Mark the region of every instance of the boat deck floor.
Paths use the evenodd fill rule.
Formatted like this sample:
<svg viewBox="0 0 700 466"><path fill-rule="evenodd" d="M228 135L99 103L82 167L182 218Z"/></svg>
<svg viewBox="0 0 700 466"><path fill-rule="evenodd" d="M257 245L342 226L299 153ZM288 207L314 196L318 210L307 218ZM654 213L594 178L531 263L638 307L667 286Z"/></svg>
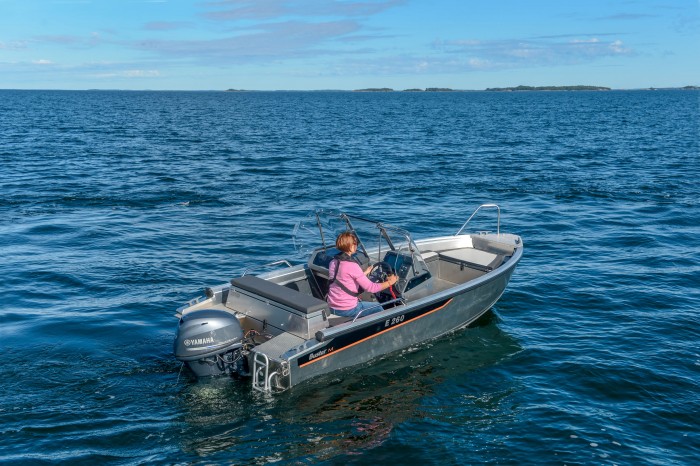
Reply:
<svg viewBox="0 0 700 466"><path fill-rule="evenodd" d="M458 285L450 281L435 277L433 279L433 294L444 291L451 288L456 287L454 286Z"/></svg>

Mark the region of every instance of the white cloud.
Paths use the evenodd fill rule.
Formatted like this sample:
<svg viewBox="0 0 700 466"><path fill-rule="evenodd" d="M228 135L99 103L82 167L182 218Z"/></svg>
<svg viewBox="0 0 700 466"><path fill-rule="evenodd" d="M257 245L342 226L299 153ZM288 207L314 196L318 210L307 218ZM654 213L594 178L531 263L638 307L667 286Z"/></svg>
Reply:
<svg viewBox="0 0 700 466"><path fill-rule="evenodd" d="M33 39L34 42L40 42L69 47L78 48L94 47L103 43L105 43L99 32L91 32L88 36L68 35L49 35L35 36Z"/></svg>
<svg viewBox="0 0 700 466"><path fill-rule="evenodd" d="M160 72L157 70L126 70L121 73L122 76L129 78L147 78L160 77Z"/></svg>
<svg viewBox="0 0 700 466"><path fill-rule="evenodd" d="M626 54L630 52L630 49L625 47L622 41L618 40L616 40L609 44L609 48L615 53L620 54Z"/></svg>
<svg viewBox="0 0 700 466"><path fill-rule="evenodd" d="M486 64L492 68L506 69L514 67L552 65L564 65L584 63L611 56L632 55L633 51L624 45L621 40L602 39L598 37L572 38L568 36L542 37L523 40L518 39L514 40L481 41L473 40L442 40L433 42L433 48L438 52L448 55L464 56L469 64L477 63Z"/></svg>
<svg viewBox="0 0 700 466"><path fill-rule="evenodd" d="M192 27L192 23L179 21L180 22L164 21L153 21L155 22L150 22L144 25L144 29L152 31L169 31L188 28Z"/></svg>
<svg viewBox="0 0 700 466"><path fill-rule="evenodd" d="M374 15L399 5L406 3L406 0L374 0L352 1L324 0L299 0L295 1L283 0L225 0L207 3L207 7L214 7L218 11L210 11L203 15L209 19L226 21L250 19L276 19L293 16L298 17L361 17Z"/></svg>
<svg viewBox="0 0 700 466"><path fill-rule="evenodd" d="M133 69L131 70L124 70L111 72L97 73L91 74L90 77L101 79L122 78L132 79L135 78L156 78L161 76L161 73L157 70L143 70Z"/></svg>
<svg viewBox="0 0 700 466"><path fill-rule="evenodd" d="M27 41L16 41L6 42L0 41L0 50L17 50L26 49L27 47Z"/></svg>
<svg viewBox="0 0 700 466"><path fill-rule="evenodd" d="M591 63L604 58L634 55L633 51L620 40L602 34L595 36L574 37L567 35L494 41L466 39L446 40L438 40L432 43L433 52L428 55L411 54L365 58L359 55L352 58L345 57L329 69L333 70L331 74L348 76L365 74L384 75L403 75L456 74L469 72L535 68L550 66L565 66Z"/></svg>
<svg viewBox="0 0 700 466"><path fill-rule="evenodd" d="M291 21L259 25L250 32L218 39L202 40L153 40L134 42L134 48L185 59L206 60L216 59L223 64L275 59L286 59L329 54L338 52L319 49L322 44L352 34L360 29L360 25L353 20L311 23L300 21Z"/></svg>
<svg viewBox="0 0 700 466"><path fill-rule="evenodd" d="M470 68L475 69L487 69L491 67L493 65L487 60L480 59L474 58L470 58L467 62Z"/></svg>

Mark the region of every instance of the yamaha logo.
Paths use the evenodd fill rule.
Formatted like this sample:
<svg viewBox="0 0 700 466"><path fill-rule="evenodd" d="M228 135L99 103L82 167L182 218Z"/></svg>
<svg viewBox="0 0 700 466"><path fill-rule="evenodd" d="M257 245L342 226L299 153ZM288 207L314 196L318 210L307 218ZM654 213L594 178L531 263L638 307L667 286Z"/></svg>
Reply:
<svg viewBox="0 0 700 466"><path fill-rule="evenodd" d="M192 345L203 345L207 344L214 343L214 339L211 337L207 337L209 338L191 339L185 339L183 343L187 347L191 346Z"/></svg>

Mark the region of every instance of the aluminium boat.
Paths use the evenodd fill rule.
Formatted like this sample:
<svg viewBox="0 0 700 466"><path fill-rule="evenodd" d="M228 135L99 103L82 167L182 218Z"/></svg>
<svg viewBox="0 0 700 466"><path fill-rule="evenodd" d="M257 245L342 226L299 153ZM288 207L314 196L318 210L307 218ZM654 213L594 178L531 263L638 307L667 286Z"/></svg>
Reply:
<svg viewBox="0 0 700 466"><path fill-rule="evenodd" d="M415 240L406 229L348 214L317 211L295 226L294 242L306 259L295 265L287 259L264 265L274 269L259 273L260 268L252 268L225 284L206 288L205 295L192 300L177 310L178 324L173 353L198 377L228 375L249 382L254 390L269 393L279 393L309 379L340 369L365 363L387 354L440 336L469 325L489 310L502 295L523 253L522 239L518 235L500 232L500 208L494 204L480 205L454 235ZM374 312L349 318L333 315L325 301L329 283L328 264L338 252L333 241L339 231L353 231L358 239L358 251L353 257L364 269L371 265L370 281L385 281L390 273L399 277L395 285L376 294L362 293L361 299L375 304ZM497 210L496 231L465 232L470 220L483 209ZM314 230L319 243L305 239Z"/></svg>

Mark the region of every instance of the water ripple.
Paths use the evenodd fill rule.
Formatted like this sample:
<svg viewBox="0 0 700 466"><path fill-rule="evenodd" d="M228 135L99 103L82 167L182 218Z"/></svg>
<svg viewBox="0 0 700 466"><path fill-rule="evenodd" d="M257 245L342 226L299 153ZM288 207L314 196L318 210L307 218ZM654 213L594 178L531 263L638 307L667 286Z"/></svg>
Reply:
<svg viewBox="0 0 700 466"><path fill-rule="evenodd" d="M0 366L0 462L11 464L101 463L128 464L392 463L685 464L698 455L697 388L700 377L700 293L698 176L700 172L697 93L675 91L587 93L232 93L0 91L0 239L3 362ZM313 208L344 209L411 229L417 237L455 232L479 203L496 202L503 208L502 229L523 235L526 251L506 293L486 318L473 327L393 355L365 367L341 371L302 385L279 397L269 399L229 380L195 383L171 356L175 308L208 285L225 282L248 267L289 255L292 224ZM483 218L474 227L493 230L493 218Z"/></svg>

